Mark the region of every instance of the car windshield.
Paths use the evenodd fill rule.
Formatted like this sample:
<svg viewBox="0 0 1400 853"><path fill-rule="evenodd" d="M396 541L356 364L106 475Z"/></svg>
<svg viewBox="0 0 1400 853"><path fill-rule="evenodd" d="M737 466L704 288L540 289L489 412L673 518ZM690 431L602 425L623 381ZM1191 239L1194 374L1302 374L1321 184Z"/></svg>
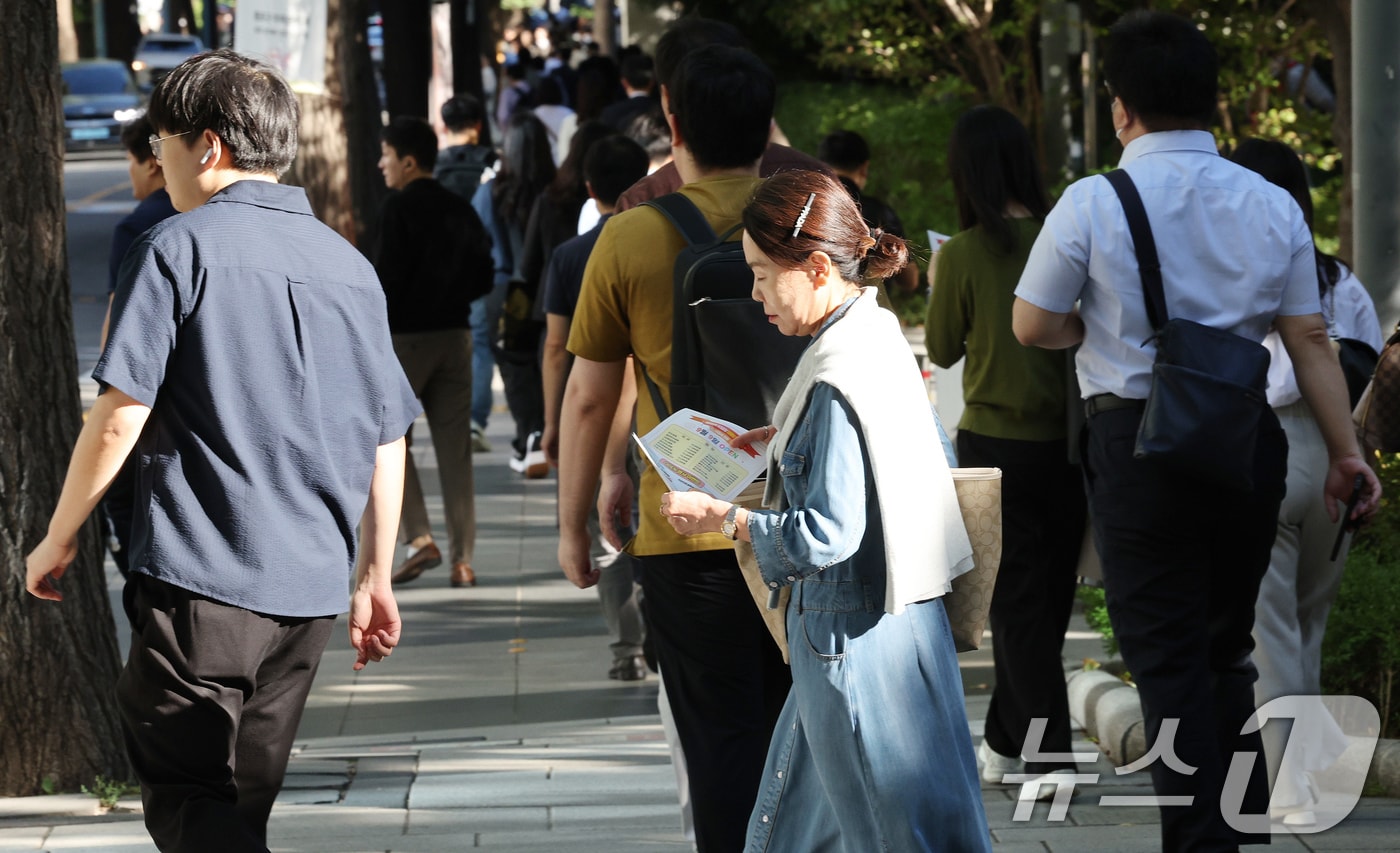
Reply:
<svg viewBox="0 0 1400 853"><path fill-rule="evenodd" d="M198 52L202 45L197 39L189 38L161 39L153 39L148 37L141 47L141 51L158 52L174 52L183 53Z"/></svg>
<svg viewBox="0 0 1400 853"><path fill-rule="evenodd" d="M62 75L65 86L65 94L74 95L93 95L122 93L132 91L133 87L124 67L119 64L99 64L74 66L63 69Z"/></svg>

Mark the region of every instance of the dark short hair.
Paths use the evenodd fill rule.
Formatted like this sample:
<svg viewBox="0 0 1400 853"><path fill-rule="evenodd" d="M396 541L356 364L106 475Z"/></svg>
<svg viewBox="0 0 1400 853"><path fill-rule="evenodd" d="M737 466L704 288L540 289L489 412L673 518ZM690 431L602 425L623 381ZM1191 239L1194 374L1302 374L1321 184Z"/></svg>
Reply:
<svg viewBox="0 0 1400 853"><path fill-rule="evenodd" d="M613 206L622 193L647 174L649 163L649 155L638 143L625 136L618 134L601 139L595 143L584 158L583 175L600 203L606 206Z"/></svg>
<svg viewBox="0 0 1400 853"><path fill-rule="evenodd" d="M140 163L145 163L154 156L149 141L150 136L155 135L155 130L149 118L144 114L123 126L121 132L121 141L125 149Z"/></svg>
<svg viewBox="0 0 1400 853"><path fill-rule="evenodd" d="M654 60L647 55L638 53L630 55L623 60L621 66L621 76L632 89L645 91L650 90L655 78L655 67Z"/></svg>
<svg viewBox="0 0 1400 853"><path fill-rule="evenodd" d="M699 48L710 45L724 45L735 47L748 48L748 42L741 33L730 24L693 15L681 18L671 25L658 41L654 58L656 79L669 90L674 88L672 79L684 58Z"/></svg>
<svg viewBox="0 0 1400 853"><path fill-rule="evenodd" d="M775 99L775 79L763 62L746 49L722 45L709 45L692 52L683 59L672 80L669 105L685 145L700 165L712 168L735 168L753 163L761 157L768 143Z"/></svg>
<svg viewBox="0 0 1400 853"><path fill-rule="evenodd" d="M297 152L299 113L297 100L286 80L271 66L226 48L195 55L181 63L156 85L146 114L155 128L165 134L191 133L178 141L192 147L193 135L208 129L216 133L230 152L235 170L280 176L289 168Z"/></svg>
<svg viewBox="0 0 1400 853"><path fill-rule="evenodd" d="M453 132L463 132L481 124L485 117L481 100L470 94L460 94L450 98L443 103L440 109L440 116L447 129Z"/></svg>
<svg viewBox="0 0 1400 853"><path fill-rule="evenodd" d="M1015 230L1004 213L1011 202L1018 202L1026 207L1034 217L1043 219L1050 207L1032 139L1024 125L1010 112L1000 107L985 105L972 108L959 117L949 141L948 168L952 180L960 227L965 230L980 225L995 250L1007 255L1015 249Z"/></svg>
<svg viewBox="0 0 1400 853"><path fill-rule="evenodd" d="M1110 30L1104 52L1103 76L1112 94L1150 130L1179 129L1183 127L1208 128L1216 115L1218 90L1218 57L1208 38L1186 18L1162 12L1136 11L1123 16Z"/></svg>
<svg viewBox="0 0 1400 853"><path fill-rule="evenodd" d="M438 154L438 138L432 126L424 119L414 116L396 116L381 132L381 141L393 149L400 157L413 156L417 162L418 168L431 173L435 166Z"/></svg>
<svg viewBox="0 0 1400 853"><path fill-rule="evenodd" d="M869 162L871 157L869 146L864 138L858 133L848 130L838 130L829 134L820 141L818 148L818 159L838 169L845 170L854 170Z"/></svg>

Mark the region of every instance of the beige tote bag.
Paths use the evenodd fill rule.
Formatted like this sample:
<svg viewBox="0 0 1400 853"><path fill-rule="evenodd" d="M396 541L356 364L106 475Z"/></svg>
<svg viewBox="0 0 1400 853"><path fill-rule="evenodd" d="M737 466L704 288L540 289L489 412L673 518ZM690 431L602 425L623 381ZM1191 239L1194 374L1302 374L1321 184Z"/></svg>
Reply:
<svg viewBox="0 0 1400 853"><path fill-rule="evenodd" d="M957 652L970 651L980 647L989 611L1002 551L1001 470L996 468L954 468L952 474L960 510L973 549L974 565L972 569L952 581L952 590L943 598ZM768 608L770 590L764 583L749 542L735 541L736 556L752 596L786 663L789 659L785 617L791 589L782 587L777 608ZM760 508L761 491L756 494L746 491L737 502L748 508Z"/></svg>
<svg viewBox="0 0 1400 853"><path fill-rule="evenodd" d="M960 509L973 550L974 565L972 569L952 581L952 590L943 598L956 649L959 653L980 648L989 612L1002 552L1002 506L1001 499L1002 471L997 468L953 468L952 473Z"/></svg>

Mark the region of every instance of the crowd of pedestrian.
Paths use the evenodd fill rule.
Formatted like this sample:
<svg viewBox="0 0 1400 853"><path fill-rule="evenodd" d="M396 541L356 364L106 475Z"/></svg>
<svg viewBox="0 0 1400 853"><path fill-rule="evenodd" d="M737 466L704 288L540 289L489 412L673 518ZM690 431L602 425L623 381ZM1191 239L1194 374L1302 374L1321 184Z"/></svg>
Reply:
<svg viewBox="0 0 1400 853"><path fill-rule="evenodd" d="M1244 810L1299 827L1316 821L1314 774L1335 759L1345 741L1322 711L1312 749L1290 752L1288 730L1250 728L1257 702L1319 692L1321 634L1345 558L1329 554L1348 497L1358 520L1375 511L1381 487L1357 448L1332 338L1381 345L1376 311L1347 265L1314 249L1306 170L1286 145L1253 141L1222 158L1209 129L1218 99L1215 49L1184 18L1147 12L1128 14L1111 30L1103 53L1121 174L1081 179L1051 204L1029 132L1009 111L982 105L961 116L946 144L960 231L934 252L924 341L935 364L964 363L964 413L947 448L916 362L887 305L887 290L913 291L919 279L898 213L866 191L871 149L851 130L827 134L814 158L783 144L772 115L778 82L733 26L692 16L672 24L649 55L575 57L564 38L536 58L529 29L518 32L494 103L459 94L441 105L442 137L424 117L393 116L382 132L379 168L388 191L363 255L314 219L302 190L277 183L296 153L298 109L290 88L271 68L224 49L192 58L163 80L125 141L139 207L113 239L112 303L96 372L102 391L81 433L49 532L28 557L29 592L56 601L80 525L102 497L135 640L117 694L152 836L161 850L266 849L266 821L332 620L348 609L357 669L391 655L402 630L392 590L447 562L452 587L477 583L474 454L484 452L497 370L514 427L508 465L527 479L558 471L559 568L580 589L596 586L610 638L610 679L658 679L687 826L698 851L990 850L979 782L1027 780L1038 799L1074 768L1062 654L1087 524L1101 562L1110 618L1145 711L1147 740L1177 759L1152 764L1166 850L1228 850L1267 839L1226 822L1220 802L1234 753L1265 753L1245 783ZM762 505L673 489L630 445L676 409L677 270L696 250L674 205L742 250L742 302L776 336L804 340L780 396L731 445L767 454ZM1267 396L1245 454L1251 486L1234 486L1138 452L1167 317L1233 333L1272 352ZM1003 549L990 615L995 684L980 745L970 734L945 594L974 561L949 469L961 465L1002 471ZM439 546L409 446L419 413L432 430L447 547ZM731 353L725 388L751 391L767 351ZM754 584L783 612L775 621L755 605ZM1159 305L1147 285L1151 267L1166 284Z"/></svg>

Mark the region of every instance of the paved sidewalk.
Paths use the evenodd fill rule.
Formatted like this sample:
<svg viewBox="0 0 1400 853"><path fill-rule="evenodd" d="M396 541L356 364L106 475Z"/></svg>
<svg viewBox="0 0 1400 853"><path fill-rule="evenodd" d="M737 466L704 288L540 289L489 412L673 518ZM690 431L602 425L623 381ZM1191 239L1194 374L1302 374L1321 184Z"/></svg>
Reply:
<svg viewBox="0 0 1400 853"><path fill-rule="evenodd" d="M406 625L403 643L390 661L355 674L343 624L333 634L302 722L284 791L272 815L269 842L274 851L345 853L480 850L516 853L616 853L692 850L681 833L674 775L656 709L656 680L626 683L606 679L610 658L595 593L578 591L563 579L555 563L554 480L524 481L507 468L509 415L496 414L487 434L498 451L476 455L479 535L474 562L480 586L451 589L445 566L425 573L398 596ZM1080 772L1098 773L1101 784L1080 787L1065 813L1052 819L1052 806L1038 803L1027 820L1016 819L1015 786L986 786L983 797L997 853L1066 853L1154 851L1160 848L1155 807L1102 807L1101 795L1151 795L1145 772L1119 777L1103 759ZM0 850L154 852L140 821L138 798L124 799L118 811L99 816L90 796L68 796L0 800ZM1322 834L1276 839L1273 850L1400 850L1400 801L1366 798L1346 822ZM990 650L985 649L961 656L972 734L979 739L992 675ZM1067 645L1066 663L1102 655L1097 638L1077 618ZM422 422L413 449L426 486L436 487L436 467ZM441 518L441 499L431 494L429 514Z"/></svg>

